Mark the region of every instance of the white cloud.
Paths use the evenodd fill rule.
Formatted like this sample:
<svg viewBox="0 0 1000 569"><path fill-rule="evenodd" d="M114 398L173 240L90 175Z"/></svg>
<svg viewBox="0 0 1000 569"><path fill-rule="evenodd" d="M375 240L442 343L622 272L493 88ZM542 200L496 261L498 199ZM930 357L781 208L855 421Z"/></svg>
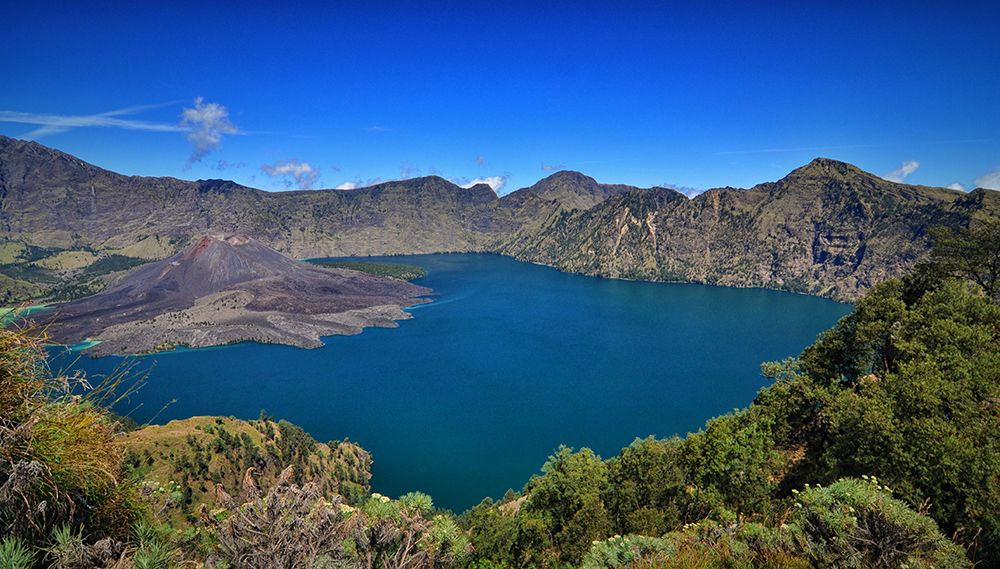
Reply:
<svg viewBox="0 0 1000 569"><path fill-rule="evenodd" d="M685 195L690 198L693 198L699 195L705 191L701 189L690 187L667 183L662 185L662 187L675 190Z"/></svg>
<svg viewBox="0 0 1000 569"><path fill-rule="evenodd" d="M294 185L300 189L310 189L317 182L321 172L306 162L302 162L292 159L270 165L265 165L261 166L261 170L269 176L283 179L286 187L290 187Z"/></svg>
<svg viewBox="0 0 1000 569"><path fill-rule="evenodd" d="M900 167L882 176L882 178L888 181L900 183L904 182L906 178L914 172L920 167L920 163L915 160L909 160L902 163Z"/></svg>
<svg viewBox="0 0 1000 569"><path fill-rule="evenodd" d="M457 182L461 187L467 189L479 184L486 184L490 186L493 191L498 193L506 184L508 176L498 175L496 176L481 177L466 181L462 180Z"/></svg>
<svg viewBox="0 0 1000 569"><path fill-rule="evenodd" d="M988 189L1000 190L1000 166L979 177L975 181L975 186Z"/></svg>
<svg viewBox="0 0 1000 569"><path fill-rule="evenodd" d="M338 190L352 190L372 186L383 182L382 178L376 177L370 178L366 180L362 180L361 178L356 177L351 180L344 181L334 188Z"/></svg>
<svg viewBox="0 0 1000 569"><path fill-rule="evenodd" d="M202 97L194 99L194 107L184 108L181 114L180 126L186 133L186 137L193 146L192 153L187 162L188 167L199 161L207 154L220 146L224 135L229 134L239 134L239 129L229 121L228 110L223 106L216 103L205 103Z"/></svg>
<svg viewBox="0 0 1000 569"><path fill-rule="evenodd" d="M955 182L945 186L949 189L960 191L965 191L965 188L961 183Z"/></svg>
<svg viewBox="0 0 1000 569"><path fill-rule="evenodd" d="M547 164L543 163L541 166L541 170L549 172L550 171L559 170L563 168L565 166L562 164L555 165Z"/></svg>

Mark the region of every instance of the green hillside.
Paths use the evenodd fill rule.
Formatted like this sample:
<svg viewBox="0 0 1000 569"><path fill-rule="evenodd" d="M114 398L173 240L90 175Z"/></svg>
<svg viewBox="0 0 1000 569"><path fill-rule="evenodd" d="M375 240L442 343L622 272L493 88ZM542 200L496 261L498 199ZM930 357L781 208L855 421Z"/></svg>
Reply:
<svg viewBox="0 0 1000 569"><path fill-rule="evenodd" d="M876 286L836 325L796 358L762 366L771 382L747 408L708 421L703 429L682 438L638 439L616 456L604 460L588 449L560 448L524 486L495 502L487 500L461 515L436 510L429 496L413 492L395 500L368 492L369 455L351 443L319 444L298 427L263 416L257 421L202 417L134 429L103 409L130 383L120 377L87 389L70 378L51 377L39 339L26 330L0 330L0 566L145 567L356 567L360 568L505 567L968 567L1000 564L1000 288L1000 272L994 262L1000 249L1000 226L984 225L967 232L938 231L934 254L911 274Z"/></svg>

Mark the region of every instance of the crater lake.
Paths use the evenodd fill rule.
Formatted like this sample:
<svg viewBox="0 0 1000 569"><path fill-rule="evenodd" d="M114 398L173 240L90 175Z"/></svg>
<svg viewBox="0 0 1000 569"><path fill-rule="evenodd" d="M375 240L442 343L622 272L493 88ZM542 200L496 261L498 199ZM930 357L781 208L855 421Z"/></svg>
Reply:
<svg viewBox="0 0 1000 569"><path fill-rule="evenodd" d="M681 435L701 428L707 419L748 405L765 381L758 372L761 362L794 356L850 310L850 306L820 298L770 290L613 280L581 276L488 254L440 254L362 259L420 265L428 274L414 282L434 289L433 302L408 309L414 316L393 329L367 329L359 335L326 337L326 346L313 350L247 343L219 348L186 350L132 358L133 373L148 372L148 383L115 409L139 422L161 423L195 415L226 415L255 419L261 410L299 425L320 441L349 438L373 454L373 490L394 497L415 489L432 494L436 505L461 511L489 496L500 498L508 488L519 489L558 446L589 447L604 457L612 456L637 437ZM121 357L93 358L55 348L51 364L56 369L80 369L93 377L108 374L123 362Z"/></svg>

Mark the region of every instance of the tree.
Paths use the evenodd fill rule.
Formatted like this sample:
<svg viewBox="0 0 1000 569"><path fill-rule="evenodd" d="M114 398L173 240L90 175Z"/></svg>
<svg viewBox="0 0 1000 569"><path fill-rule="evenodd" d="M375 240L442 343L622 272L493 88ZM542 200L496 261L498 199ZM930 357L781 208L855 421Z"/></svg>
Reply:
<svg viewBox="0 0 1000 569"><path fill-rule="evenodd" d="M952 277L972 281L981 287L987 297L996 300L1000 299L1000 221L991 220L971 224L969 228L956 229L945 227L936 227L931 230L932 239L931 266L942 274Z"/></svg>
<svg viewBox="0 0 1000 569"><path fill-rule="evenodd" d="M542 468L543 475L533 478L526 487L527 499L524 510L539 514L548 527L561 562L578 563L593 541L606 536L611 528L611 520L600 497L607 487L607 466L592 450L586 448L574 453L569 447L561 446Z"/></svg>
<svg viewBox="0 0 1000 569"><path fill-rule="evenodd" d="M683 463L688 481L703 498L706 514L709 508L723 508L740 512L759 512L775 486L774 476L777 472L780 457L775 450L769 417L748 411L742 411L710 420L704 430L688 436L683 445Z"/></svg>
<svg viewBox="0 0 1000 569"><path fill-rule="evenodd" d="M856 310L803 353L801 371L785 373L779 365L770 370L787 376L761 393L752 408L775 419L776 446L790 452L803 448L803 454L784 481L828 483L845 476L878 475L914 508L929 500L931 516L950 534L962 530L957 539L977 548L974 554L992 560L1000 559L1000 504L1000 431L996 402L1000 400L1000 307L963 280L944 279L932 288L915 293L907 282L893 281L879 286L860 302Z"/></svg>
<svg viewBox="0 0 1000 569"><path fill-rule="evenodd" d="M637 439L628 447L624 448L618 456L608 461L609 484L604 494L604 501L614 522L615 531L621 534L638 533L649 535L660 535L680 525L683 514L680 498L685 495L685 479L680 460L683 441L676 437L664 440L649 437L644 439Z"/></svg>

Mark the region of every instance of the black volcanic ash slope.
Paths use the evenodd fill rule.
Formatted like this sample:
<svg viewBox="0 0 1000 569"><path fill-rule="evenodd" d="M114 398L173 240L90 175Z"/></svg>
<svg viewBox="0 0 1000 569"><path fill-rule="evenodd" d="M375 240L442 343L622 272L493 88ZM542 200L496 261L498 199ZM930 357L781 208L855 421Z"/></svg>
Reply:
<svg viewBox="0 0 1000 569"><path fill-rule="evenodd" d="M49 334L56 342L73 343L86 338L108 339L128 333L152 335L162 342L190 344L178 330L187 330L195 344L206 345L232 342L242 329L264 327L263 338L249 333L237 339L255 339L300 345L304 342L283 342L283 335L318 336L296 328L297 321L309 327L343 324L342 319L329 316L378 307L391 307L390 315L406 317L398 308L416 303L431 290L407 282L344 269L322 268L293 260L244 235L215 235L204 236L194 244L169 258L139 267L127 275L115 286L99 294L59 306L43 315L54 320ZM373 314L373 324L384 325L386 313ZM133 351L148 349L151 342L133 343ZM265 332L268 326L278 328L271 336ZM360 318L354 329L365 326L364 318ZM326 330L330 335L340 331Z"/></svg>

